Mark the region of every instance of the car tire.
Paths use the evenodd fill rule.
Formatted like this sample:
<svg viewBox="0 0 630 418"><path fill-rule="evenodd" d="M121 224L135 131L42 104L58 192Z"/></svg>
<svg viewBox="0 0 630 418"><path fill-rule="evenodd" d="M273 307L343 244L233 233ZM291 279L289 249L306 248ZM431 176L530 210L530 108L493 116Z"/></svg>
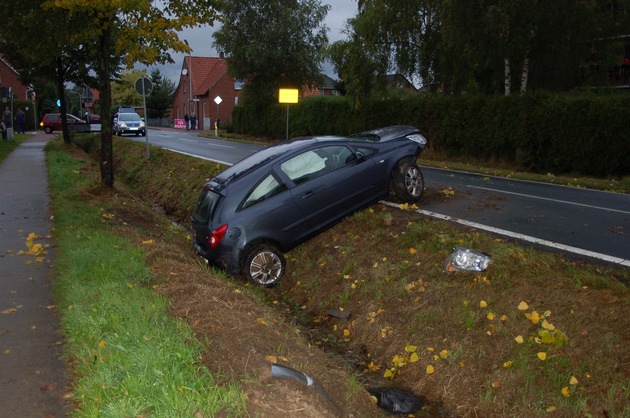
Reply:
<svg viewBox="0 0 630 418"><path fill-rule="evenodd" d="M53 132L52 127L48 126L45 126L44 129L45 133L50 134Z"/></svg>
<svg viewBox="0 0 630 418"><path fill-rule="evenodd" d="M424 180L423 175L418 165L408 160L400 162L393 174L393 184L396 195L402 200L406 202L418 202L422 197L424 190Z"/></svg>
<svg viewBox="0 0 630 418"><path fill-rule="evenodd" d="M276 285L285 272L286 262L283 253L273 245L267 244L261 244L253 247L247 254L242 270L247 279L250 283L267 287L272 287Z"/></svg>

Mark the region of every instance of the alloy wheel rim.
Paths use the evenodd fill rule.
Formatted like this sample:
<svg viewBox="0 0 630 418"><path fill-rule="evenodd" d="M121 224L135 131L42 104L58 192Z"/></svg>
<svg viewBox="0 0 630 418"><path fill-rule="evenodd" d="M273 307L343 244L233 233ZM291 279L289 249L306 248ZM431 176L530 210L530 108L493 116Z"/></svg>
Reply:
<svg viewBox="0 0 630 418"><path fill-rule="evenodd" d="M405 184L408 191L412 196L419 196L422 191L422 182L419 174L419 170L414 167L410 167L407 171L405 177Z"/></svg>
<svg viewBox="0 0 630 418"><path fill-rule="evenodd" d="M252 260L250 266L250 274L254 281L261 284L267 284L275 282L279 279L282 269L282 264L280 258L275 253L268 251L258 253Z"/></svg>

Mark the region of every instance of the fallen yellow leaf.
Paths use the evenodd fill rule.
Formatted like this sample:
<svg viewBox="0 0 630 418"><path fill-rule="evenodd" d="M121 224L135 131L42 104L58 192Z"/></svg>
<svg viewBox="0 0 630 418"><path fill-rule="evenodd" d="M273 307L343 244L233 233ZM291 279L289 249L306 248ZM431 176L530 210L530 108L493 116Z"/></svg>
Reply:
<svg viewBox="0 0 630 418"><path fill-rule="evenodd" d="M555 326L550 323L545 319L544 321L543 319L542 328L543 328L547 330L551 331L555 330Z"/></svg>
<svg viewBox="0 0 630 418"><path fill-rule="evenodd" d="M102 349L103 348L106 346L106 342L102 340L100 342L99 340L98 347Z"/></svg>
<svg viewBox="0 0 630 418"><path fill-rule="evenodd" d="M434 372L435 371L433 366L432 365L428 365L426 369L426 374L433 374Z"/></svg>
<svg viewBox="0 0 630 418"><path fill-rule="evenodd" d="M268 323L262 318L257 318L256 320L263 325L268 326Z"/></svg>
<svg viewBox="0 0 630 418"><path fill-rule="evenodd" d="M524 341L523 337L520 335L516 337L515 340L518 344L522 344Z"/></svg>
<svg viewBox="0 0 630 418"><path fill-rule="evenodd" d="M521 301L518 306L518 310L523 311L525 311L529 309L529 308L528 304L524 301Z"/></svg>
<svg viewBox="0 0 630 418"><path fill-rule="evenodd" d="M503 367L506 368L511 368L513 363L511 362L513 361L507 361L503 363Z"/></svg>
<svg viewBox="0 0 630 418"><path fill-rule="evenodd" d="M570 379L570 385L576 385L578 384L578 380L573 375Z"/></svg>
<svg viewBox="0 0 630 418"><path fill-rule="evenodd" d="M546 410L546 412L553 412L557 410L558 409L554 406L549 406Z"/></svg>
<svg viewBox="0 0 630 418"><path fill-rule="evenodd" d="M448 350L444 349L445 350L442 350L439 354L442 359L444 359L448 358L449 354Z"/></svg>
<svg viewBox="0 0 630 418"><path fill-rule="evenodd" d="M415 352L414 352L410 355L410 359L409 361L410 363L414 363L418 361L419 361L419 357L417 353Z"/></svg>
<svg viewBox="0 0 630 418"><path fill-rule="evenodd" d="M530 319L530 320L533 324L537 324L540 320L540 317L537 311L532 311L531 313L527 313L525 314L526 318Z"/></svg>
<svg viewBox="0 0 630 418"><path fill-rule="evenodd" d="M479 304L479 307L482 308L482 309L487 307L488 305L487 301L481 300Z"/></svg>
<svg viewBox="0 0 630 418"><path fill-rule="evenodd" d="M487 318L487 319L492 321L492 319L493 321L495 317L494 313L490 312L492 313L488 313Z"/></svg>
<svg viewBox="0 0 630 418"><path fill-rule="evenodd" d="M18 310L15 308L9 308L7 309L2 311L1 313L4 314L10 314L15 312Z"/></svg>
<svg viewBox="0 0 630 418"><path fill-rule="evenodd" d="M541 361L545 361L547 357L547 356L546 352L539 352L538 351L537 356Z"/></svg>
<svg viewBox="0 0 630 418"><path fill-rule="evenodd" d="M563 387L561 391L562 395L566 397L570 396L570 392L569 387L565 386L566 387Z"/></svg>
<svg viewBox="0 0 630 418"><path fill-rule="evenodd" d="M408 343L405 347L405 352L410 352L408 353L416 352L417 350L417 346L409 344Z"/></svg>

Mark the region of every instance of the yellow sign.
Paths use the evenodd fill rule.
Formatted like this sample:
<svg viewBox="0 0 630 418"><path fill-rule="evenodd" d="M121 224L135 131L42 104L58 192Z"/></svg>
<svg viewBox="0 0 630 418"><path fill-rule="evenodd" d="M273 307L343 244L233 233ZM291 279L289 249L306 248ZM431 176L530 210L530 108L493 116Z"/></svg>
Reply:
<svg viewBox="0 0 630 418"><path fill-rule="evenodd" d="M279 103L298 103L298 89L279 89Z"/></svg>

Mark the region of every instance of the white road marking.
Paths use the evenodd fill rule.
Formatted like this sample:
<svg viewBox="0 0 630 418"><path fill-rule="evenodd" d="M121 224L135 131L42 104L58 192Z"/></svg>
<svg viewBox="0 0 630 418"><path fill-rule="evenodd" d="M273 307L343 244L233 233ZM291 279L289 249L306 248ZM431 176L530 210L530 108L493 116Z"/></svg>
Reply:
<svg viewBox="0 0 630 418"><path fill-rule="evenodd" d="M596 206L574 202L567 201L542 197L531 195L519 193L506 191L498 189L489 188L469 185L467 187L490 191L498 193L508 194L535 199L543 200L572 205L585 207L593 209L603 210L612 212L616 212L626 214L630 214L630 211L626 211Z"/></svg>
<svg viewBox="0 0 630 418"><path fill-rule="evenodd" d="M630 267L630 260L611 256L595 252L550 241L514 232L456 218L449 216L421 209L415 211L420 214L438 219L457 223L466 226L504 236L515 239L524 241L558 250L598 259L603 261L627 267ZM381 200L381 203L391 207L398 207L401 205Z"/></svg>
<svg viewBox="0 0 630 418"><path fill-rule="evenodd" d="M177 150L164 147L164 149L177 153L185 155L196 158L198 158L217 163L224 165L230 166L233 164L219 160L209 158L193 154Z"/></svg>

